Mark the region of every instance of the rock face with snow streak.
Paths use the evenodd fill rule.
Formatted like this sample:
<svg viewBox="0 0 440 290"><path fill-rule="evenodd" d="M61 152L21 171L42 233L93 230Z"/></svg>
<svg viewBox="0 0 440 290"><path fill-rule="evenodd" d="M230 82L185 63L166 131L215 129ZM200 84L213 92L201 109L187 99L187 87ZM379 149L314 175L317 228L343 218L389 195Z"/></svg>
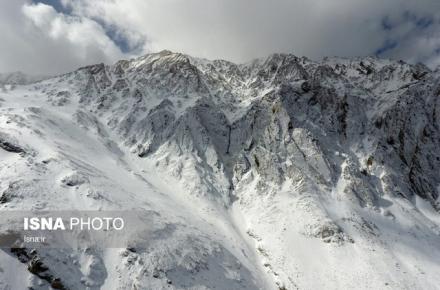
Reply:
<svg viewBox="0 0 440 290"><path fill-rule="evenodd" d="M440 74L424 66L371 58L349 59L330 58L317 62L287 54L276 54L244 64L198 59L181 54L163 51L112 65L97 64L35 84L4 87L0 94L0 194L0 210L143 210L156 221L137 226L151 230L147 249L53 249L5 251L0 255L1 287L47 289L51 283L66 289L287 289L350 288L435 289L440 267L440 196ZM44 278L30 270L36 262L43 266ZM19 282L7 277L13 271L25 278Z"/></svg>

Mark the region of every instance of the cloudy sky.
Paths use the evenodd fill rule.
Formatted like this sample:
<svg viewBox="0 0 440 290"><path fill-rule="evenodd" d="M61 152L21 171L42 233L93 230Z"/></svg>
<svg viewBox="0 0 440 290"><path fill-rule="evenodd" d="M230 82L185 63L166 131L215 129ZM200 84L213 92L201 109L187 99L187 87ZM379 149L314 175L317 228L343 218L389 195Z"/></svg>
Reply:
<svg viewBox="0 0 440 290"><path fill-rule="evenodd" d="M134 57L146 53L167 49L210 59L220 58L239 62L243 62L275 52L287 52L316 59L326 56L358 56L371 55L401 59L411 62L423 62L432 67L440 66L440 0L434 0L32 0L0 0L0 72L22 71L34 74L52 74L70 71L87 64L102 62L111 63L118 59Z"/></svg>

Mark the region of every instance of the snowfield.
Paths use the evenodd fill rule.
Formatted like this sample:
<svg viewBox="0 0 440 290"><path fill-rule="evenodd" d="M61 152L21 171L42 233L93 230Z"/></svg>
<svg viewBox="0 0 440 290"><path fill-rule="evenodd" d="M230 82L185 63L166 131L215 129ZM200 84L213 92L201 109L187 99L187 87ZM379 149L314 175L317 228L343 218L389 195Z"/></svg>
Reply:
<svg viewBox="0 0 440 290"><path fill-rule="evenodd" d="M424 66L371 58L348 59L330 58L317 62L287 54L276 54L244 64L236 64L221 60L209 61L166 51L110 65L98 64L35 83L0 81L0 212L32 210L37 211L60 211L85 210L141 212L146 222L135 226L144 234L145 247L107 248L84 247L1 249L0 254L0 290L84 289L269 289L439 289L440 263L440 73ZM6 238L5 221L0 226L0 238Z"/></svg>

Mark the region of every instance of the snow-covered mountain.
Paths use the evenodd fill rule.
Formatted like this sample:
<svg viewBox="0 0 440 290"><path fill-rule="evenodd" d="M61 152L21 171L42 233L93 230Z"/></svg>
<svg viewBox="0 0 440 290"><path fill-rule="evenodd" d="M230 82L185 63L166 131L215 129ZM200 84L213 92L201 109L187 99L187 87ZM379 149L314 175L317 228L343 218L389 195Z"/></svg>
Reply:
<svg viewBox="0 0 440 290"><path fill-rule="evenodd" d="M3 87L0 93L0 211L33 210L141 210L154 217L154 222L139 225L149 232L146 248L109 249L79 248L2 250L0 254L0 289L289 289L437 289L440 272L440 73L424 66L371 58L348 59L330 58L317 62L287 54L276 54L244 64L198 59L181 54L164 51L110 65L98 64L33 84Z"/></svg>
<svg viewBox="0 0 440 290"><path fill-rule="evenodd" d="M0 88L4 86L5 85L24 85L29 84L50 78L47 76L34 75L30 75L17 71L19 72L5 73L0 73Z"/></svg>

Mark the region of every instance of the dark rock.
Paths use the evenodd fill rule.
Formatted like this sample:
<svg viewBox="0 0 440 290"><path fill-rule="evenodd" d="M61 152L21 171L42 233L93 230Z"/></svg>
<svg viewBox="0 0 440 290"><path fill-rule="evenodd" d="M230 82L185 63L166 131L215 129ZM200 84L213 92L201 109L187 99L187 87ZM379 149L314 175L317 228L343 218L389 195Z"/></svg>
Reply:
<svg viewBox="0 0 440 290"><path fill-rule="evenodd" d="M311 86L309 82L306 81L301 84L301 89L304 90L302 91L306 93L310 91L311 90Z"/></svg>
<svg viewBox="0 0 440 290"><path fill-rule="evenodd" d="M16 256L21 263L27 263L31 258L28 254L26 248L12 248L11 247L10 252Z"/></svg>
<svg viewBox="0 0 440 290"><path fill-rule="evenodd" d="M24 149L19 146L15 144L13 144L5 140L0 139L0 148L1 148L6 151L13 153L24 153L25 151Z"/></svg>
<svg viewBox="0 0 440 290"><path fill-rule="evenodd" d="M36 258L32 258L28 266L28 271L39 276L44 272L46 272L48 269L43 263L40 259Z"/></svg>
<svg viewBox="0 0 440 290"><path fill-rule="evenodd" d="M51 283L51 287L54 289L59 289L63 290L66 289L62 282L61 283L61 279L57 278L54 278Z"/></svg>
<svg viewBox="0 0 440 290"><path fill-rule="evenodd" d="M1 195L0 200L0 204L4 204L10 201L10 197L8 196L6 191Z"/></svg>
<svg viewBox="0 0 440 290"><path fill-rule="evenodd" d="M133 247L128 247L127 250L133 253L136 253L138 251Z"/></svg>

